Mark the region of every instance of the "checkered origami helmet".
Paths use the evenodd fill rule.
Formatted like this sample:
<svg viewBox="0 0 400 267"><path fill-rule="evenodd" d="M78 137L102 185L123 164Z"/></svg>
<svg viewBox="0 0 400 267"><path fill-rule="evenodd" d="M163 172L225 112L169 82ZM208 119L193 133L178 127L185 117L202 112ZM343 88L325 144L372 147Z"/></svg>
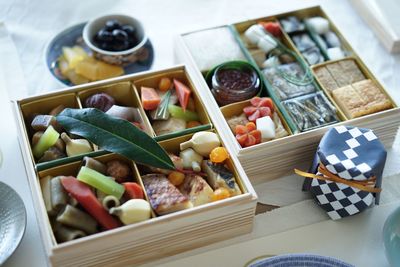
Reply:
<svg viewBox="0 0 400 267"><path fill-rule="evenodd" d="M324 165L328 171L344 179L352 181L364 181L374 176L376 177L376 182L375 187L380 189L382 182L382 174L386 159L386 151L384 147L372 130L348 126L339 126L331 129L323 136L318 147L310 172L319 174L318 169L319 164ZM376 204L379 204L379 193L373 193L361 190L342 183L316 179L306 179L303 189L309 189L314 196L317 202L327 213L334 220L356 214L364 210L372 204L375 198Z"/></svg>

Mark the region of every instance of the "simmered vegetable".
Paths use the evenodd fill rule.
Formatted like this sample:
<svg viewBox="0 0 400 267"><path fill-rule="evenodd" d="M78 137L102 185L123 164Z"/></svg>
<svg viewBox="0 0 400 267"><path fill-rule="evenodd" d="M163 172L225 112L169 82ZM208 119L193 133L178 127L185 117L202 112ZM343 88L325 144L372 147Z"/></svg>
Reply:
<svg viewBox="0 0 400 267"><path fill-rule="evenodd" d="M110 209L110 213L114 215L117 215L120 219L125 225L143 221L147 220L151 218L151 209L150 204L146 201L142 199L131 199L126 202L122 205L118 207Z"/></svg>
<svg viewBox="0 0 400 267"><path fill-rule="evenodd" d="M172 117L182 119L188 122L189 121L198 121L199 119L199 117L197 113L187 110L186 111L182 108L178 106L174 105L169 105L168 108L169 112Z"/></svg>
<svg viewBox="0 0 400 267"><path fill-rule="evenodd" d="M161 77L158 88L161 91L166 91L170 89L171 85L172 84L170 79L167 77L163 77L162 79Z"/></svg>
<svg viewBox="0 0 400 267"><path fill-rule="evenodd" d="M143 107L146 110L153 110L157 108L160 103L161 99L160 97L155 90L155 89L148 87L141 87L141 99Z"/></svg>
<svg viewBox="0 0 400 267"><path fill-rule="evenodd" d="M65 209L57 216L56 220L61 223L70 227L72 227L83 231L89 234L92 234L97 232L97 223L91 216L84 212L70 205L66 205Z"/></svg>
<svg viewBox="0 0 400 267"><path fill-rule="evenodd" d="M119 199L121 198L125 190L123 185L119 184L109 177L106 176L96 171L91 169L84 166L82 166L77 176L77 179L109 195L113 195L117 197Z"/></svg>
<svg viewBox="0 0 400 267"><path fill-rule="evenodd" d="M33 150L33 154L36 158L40 158L44 153L44 152L56 143L60 135L59 134L54 128L50 125L43 134L40 138L36 145L34 146Z"/></svg>
<svg viewBox="0 0 400 267"><path fill-rule="evenodd" d="M92 191L87 185L79 181L74 177L70 176L66 176L61 178L61 182L64 188L71 196L77 200L80 204L100 225L106 229L113 229L119 227L121 224L115 219L105 210Z"/></svg>
<svg viewBox="0 0 400 267"><path fill-rule="evenodd" d="M131 199L144 199L144 193L140 185L134 182L125 182L127 183L123 183L123 185L125 189L125 196L129 197Z"/></svg>
<svg viewBox="0 0 400 267"><path fill-rule="evenodd" d="M220 141L218 137L215 133L211 132L196 132L189 141L184 142L180 144L180 149L183 150L187 148L193 148L196 152L205 157L208 157L212 150L215 148L220 146Z"/></svg>
<svg viewBox="0 0 400 267"><path fill-rule="evenodd" d="M85 139L71 139L66 133L62 133L61 135L61 139L65 142L66 146L66 152L68 156L73 156L82 154L87 153L93 151L93 149L90 143Z"/></svg>
<svg viewBox="0 0 400 267"><path fill-rule="evenodd" d="M186 169L191 169L198 172L202 170L201 169L200 165L203 159L203 157L199 154L195 152L192 148L188 148L180 152L180 158L182 158L183 162L183 167Z"/></svg>
<svg viewBox="0 0 400 267"><path fill-rule="evenodd" d="M261 133L260 131L256 129L256 125L252 122L250 122L246 124L246 126L241 125L237 125L235 130L236 138L239 143L242 147L248 147L257 144L261 142Z"/></svg>
<svg viewBox="0 0 400 267"><path fill-rule="evenodd" d="M182 106L183 111L186 111L186 108L188 104L189 99L191 92L189 88L184 84L178 80L176 79L173 80L177 96L178 96L179 101L181 108Z"/></svg>

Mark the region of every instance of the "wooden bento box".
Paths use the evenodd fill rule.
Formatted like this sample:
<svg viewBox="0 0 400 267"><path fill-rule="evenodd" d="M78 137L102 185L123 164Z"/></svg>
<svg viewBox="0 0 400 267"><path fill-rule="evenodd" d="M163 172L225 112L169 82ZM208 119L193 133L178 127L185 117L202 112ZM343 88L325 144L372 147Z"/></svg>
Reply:
<svg viewBox="0 0 400 267"><path fill-rule="evenodd" d="M253 184L264 182L288 174L292 174L295 167L311 162L321 137L331 127L339 125L350 125L372 129L388 148L392 145L400 123L400 109L352 48L322 9L318 6L290 12L187 33L177 36L175 40L175 61L185 63L193 74L194 81L203 99L207 103L206 107L215 125L233 153L237 156L243 168ZM248 106L249 100L226 105L217 102L214 96L216 92L213 75L221 64L231 61L245 61L255 68L264 87L260 90L259 96L270 97L288 135L247 147L242 147L235 138L235 133L227 122L228 117L244 115L243 107ZM331 77L342 89L352 87L357 81L371 83L385 101L386 107L370 114L354 116L337 99L339 90L331 91L332 80L328 81L322 72L334 66L339 66L339 73ZM285 103L292 101L298 103L310 96L317 95L327 103L332 111L335 119L328 123L306 129L299 127L304 125L304 113L290 113ZM270 69L284 71L278 68L293 62L303 69L304 77L310 77L307 86L313 86L312 92L290 97L280 93L285 89L279 84L281 80L269 78ZM250 32L246 37L246 30L257 24L264 28L260 38L266 38L265 35L271 36L273 29L267 35L265 33L271 25L277 25L282 34L274 40L279 40L277 47L286 46L286 53L266 52L269 44L262 46L259 40L256 45L252 42ZM338 48L329 46L325 38L325 47L319 40L327 37L316 32L321 24L329 29L330 35L335 35L335 40L329 42L338 42L342 58L334 61ZM291 31L284 27L281 20L296 17L301 28ZM357 74L348 78L348 84L340 80L340 74L349 70L340 63L346 61L346 65L356 69ZM324 23L313 21L318 25L311 28L309 19L305 24L305 18L321 17ZM317 60L308 54L306 48L319 51ZM278 62L268 61L276 55ZM298 83L298 89L305 85ZM282 57L289 54L290 59ZM286 78L288 84L293 82ZM356 80L357 75L363 77ZM303 124L295 122L299 119ZM335 51L328 51L332 47ZM322 110L318 107L314 111Z"/></svg>
<svg viewBox="0 0 400 267"><path fill-rule="evenodd" d="M83 155L51 161L46 165L37 164L32 153L30 123L33 114L45 114L62 103L65 107L82 108L86 97L94 92L106 92L113 96L120 105L138 107L143 119L141 123L143 131L155 138L166 151L173 153L179 152L179 144L190 139L196 131L211 131L220 135L219 129L214 128L204 107L208 100L203 100L185 66L179 66L168 69L134 74L89 84L77 86L12 102L19 131L19 140L31 190L41 235L49 261L54 266L130 266L142 264L246 233L252 231L256 202L256 195L237 159L233 156L226 160L226 166L234 175L241 191L238 195L191 208L159 216L152 210L152 217L148 220L97 233L65 242L57 242L43 198L40 182L45 176L76 175L80 166ZM195 105L201 121L203 125L175 134L168 135L158 141L141 106L137 86L154 86L163 75L184 81L193 92ZM142 170L139 165L118 155L98 150L87 155L103 163L119 158L130 166L133 178L143 189ZM221 145L228 145L221 137ZM147 201L147 192L143 190Z"/></svg>

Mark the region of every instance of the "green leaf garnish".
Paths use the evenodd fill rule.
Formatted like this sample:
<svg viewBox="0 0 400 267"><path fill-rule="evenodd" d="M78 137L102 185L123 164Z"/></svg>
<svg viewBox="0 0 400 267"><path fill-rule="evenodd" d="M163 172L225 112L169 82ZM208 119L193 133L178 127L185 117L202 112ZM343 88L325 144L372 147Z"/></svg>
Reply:
<svg viewBox="0 0 400 267"><path fill-rule="evenodd" d="M94 108L76 109L67 108L57 116L57 122L63 126L69 133L78 135L83 137L105 150L123 155L128 158L139 163L165 169L175 169L173 163L165 150L152 138L128 121L120 119L110 116L99 110Z"/></svg>

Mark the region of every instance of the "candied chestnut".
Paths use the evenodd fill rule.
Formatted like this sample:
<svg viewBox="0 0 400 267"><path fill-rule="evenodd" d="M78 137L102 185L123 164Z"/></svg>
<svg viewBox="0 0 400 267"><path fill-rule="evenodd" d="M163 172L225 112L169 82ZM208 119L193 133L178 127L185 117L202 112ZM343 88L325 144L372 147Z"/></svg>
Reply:
<svg viewBox="0 0 400 267"><path fill-rule="evenodd" d="M97 93L87 98L85 102L85 106L89 108L96 108L103 111L104 112L108 111L115 103L115 102L114 98L109 95L105 93Z"/></svg>

